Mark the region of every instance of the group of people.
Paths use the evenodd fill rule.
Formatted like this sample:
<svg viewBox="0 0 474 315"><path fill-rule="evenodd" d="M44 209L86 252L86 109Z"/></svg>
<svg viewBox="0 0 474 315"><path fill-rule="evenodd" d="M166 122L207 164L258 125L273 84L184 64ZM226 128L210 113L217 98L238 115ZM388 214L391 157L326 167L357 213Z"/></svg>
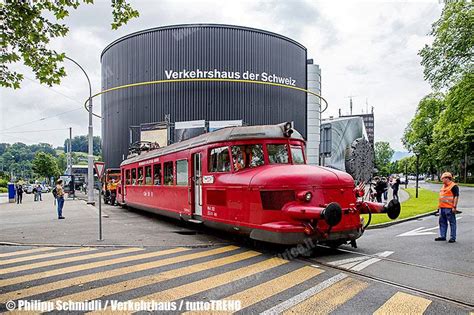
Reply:
<svg viewBox="0 0 474 315"><path fill-rule="evenodd" d="M389 188L392 188L393 192L393 199L399 199L398 193L400 185L400 178L398 177L393 177L389 178L383 177L375 177L374 179L375 191L375 195L377 202L382 202L382 196L384 202L388 202L388 194Z"/></svg>
<svg viewBox="0 0 474 315"><path fill-rule="evenodd" d="M19 183L15 185L16 198L17 204L22 204L23 194L24 192L25 194L25 189L23 185ZM43 189L41 185L39 184L34 184L32 192L33 192L34 196L34 201L42 201L42 193Z"/></svg>

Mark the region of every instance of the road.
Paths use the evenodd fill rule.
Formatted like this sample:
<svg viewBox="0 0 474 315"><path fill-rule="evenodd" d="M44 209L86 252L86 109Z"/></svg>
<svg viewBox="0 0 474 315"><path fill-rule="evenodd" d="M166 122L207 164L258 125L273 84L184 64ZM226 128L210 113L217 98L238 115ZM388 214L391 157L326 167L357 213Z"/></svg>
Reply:
<svg viewBox="0 0 474 315"><path fill-rule="evenodd" d="M228 300L241 302L241 309L227 309L242 314L264 313L268 314L289 313L350 314L472 314L474 303L472 293L474 289L473 224L472 191L461 188L461 194L458 243L433 242L437 229L437 218L432 216L380 229L368 230L358 242L358 249L342 245L340 250L330 250L317 245L314 257L296 258L286 255L293 249L250 245L245 240L165 219L161 217L104 205L104 242L97 241L97 209L77 200L67 200L65 208L66 220L56 220L51 196L45 195L45 202L35 202L27 196L23 205L0 204L1 229L0 241L26 245L0 246L0 311L5 310L10 300L17 306L28 301L98 301L90 311L103 310L106 304L108 312L116 302L135 301L150 301L163 302L152 306L177 307L172 313L201 310L205 302ZM437 190L436 186L426 185L428 189ZM137 310L127 309L126 314Z"/></svg>
<svg viewBox="0 0 474 315"><path fill-rule="evenodd" d="M468 187L460 187L460 198L458 207L463 213L457 215L457 242L452 244L445 242L435 242L434 238L438 236L438 218L434 215L380 229L367 230L359 240L357 249L342 245L341 250L333 252L322 249L314 259L315 262L327 264L336 263L342 260L346 260L341 269L358 269L354 259L365 257L369 259L377 259L375 256L385 253L388 257L380 257L378 262L365 268L360 274L403 285L420 291L427 292L458 301L474 304L474 231L474 188ZM420 182L420 187L435 191L439 191L441 185Z"/></svg>
<svg viewBox="0 0 474 315"><path fill-rule="evenodd" d="M80 309L88 311L111 310L112 305L118 301L151 302L168 303L166 307L176 307L179 313L200 309L204 302L229 300L233 311L244 314L255 313L276 314L282 313L313 314L357 314L388 313L437 314L441 313L458 314L469 314L469 308L458 305L427 295L422 294L335 269L315 265L301 259L287 260L268 254L234 245L202 248L171 247L158 250L133 247L118 248L70 247L0 247L0 311L21 305L25 307L28 301L54 302L54 307L62 307L65 302L96 301L92 309ZM130 313L141 309L132 308L125 312ZM194 305L190 302L202 302Z"/></svg>

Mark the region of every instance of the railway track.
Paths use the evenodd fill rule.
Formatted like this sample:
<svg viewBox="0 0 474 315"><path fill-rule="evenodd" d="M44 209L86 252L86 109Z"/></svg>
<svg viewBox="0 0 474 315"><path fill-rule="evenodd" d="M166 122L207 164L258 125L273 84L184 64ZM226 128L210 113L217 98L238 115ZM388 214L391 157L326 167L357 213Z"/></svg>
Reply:
<svg viewBox="0 0 474 315"><path fill-rule="evenodd" d="M453 303L459 306L471 309L471 312L474 311L474 303L462 300L452 297L445 296L438 293L408 285L395 281L385 279L379 276L370 275L360 271L343 268L321 260L321 259L309 257L298 257L297 260L313 264L318 264L327 268L340 271L344 273L348 273L363 279L367 279L392 286L394 287L403 289L418 293L427 297L441 301ZM433 267L399 260L375 255L362 253L345 249L331 249L330 247L322 245L316 245L317 248L330 249L336 252L341 252L378 259L382 261L386 261L403 265L413 267L459 276L474 280L474 275L470 274L466 274L445 270Z"/></svg>

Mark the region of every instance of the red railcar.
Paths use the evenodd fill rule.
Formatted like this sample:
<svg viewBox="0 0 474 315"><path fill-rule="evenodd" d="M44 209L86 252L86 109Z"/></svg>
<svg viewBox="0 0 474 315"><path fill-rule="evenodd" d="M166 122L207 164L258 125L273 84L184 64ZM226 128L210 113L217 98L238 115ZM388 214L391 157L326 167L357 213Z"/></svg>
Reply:
<svg viewBox="0 0 474 315"><path fill-rule="evenodd" d="M211 227L248 235L251 239L282 244L299 244L309 237L320 242L341 243L357 239L364 232L360 213L387 212L392 219L399 215L400 207L396 201L387 206L358 200L357 195L364 195L354 185L354 179L347 173L328 168L306 164L305 143L301 135L287 123L278 125L242 127L231 127L212 132L162 148L130 157L121 164L121 183L118 190L118 202L129 206Z"/></svg>

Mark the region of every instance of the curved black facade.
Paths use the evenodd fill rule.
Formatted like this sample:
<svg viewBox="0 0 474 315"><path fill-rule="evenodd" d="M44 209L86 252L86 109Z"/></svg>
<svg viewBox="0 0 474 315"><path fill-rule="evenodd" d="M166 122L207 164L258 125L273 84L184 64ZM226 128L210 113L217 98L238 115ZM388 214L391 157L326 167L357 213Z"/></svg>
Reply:
<svg viewBox="0 0 474 315"><path fill-rule="evenodd" d="M103 90L127 84L173 78L171 71L195 71L195 76L226 76L238 76L242 80L247 71L259 75L258 80L285 78L281 83L306 89L306 48L297 42L280 35L256 29L224 25L195 24L161 27L137 32L116 40L104 49L101 57ZM102 95L102 132L104 161L108 167L118 167L124 154L126 156L130 138L129 127L147 123L164 121L166 113L170 115L171 122L195 120L242 120L249 125L280 123L284 121L294 121L295 127L302 135L306 137L306 94L292 89L257 84L218 82L188 82L186 83L171 83L134 87L110 92Z"/></svg>

